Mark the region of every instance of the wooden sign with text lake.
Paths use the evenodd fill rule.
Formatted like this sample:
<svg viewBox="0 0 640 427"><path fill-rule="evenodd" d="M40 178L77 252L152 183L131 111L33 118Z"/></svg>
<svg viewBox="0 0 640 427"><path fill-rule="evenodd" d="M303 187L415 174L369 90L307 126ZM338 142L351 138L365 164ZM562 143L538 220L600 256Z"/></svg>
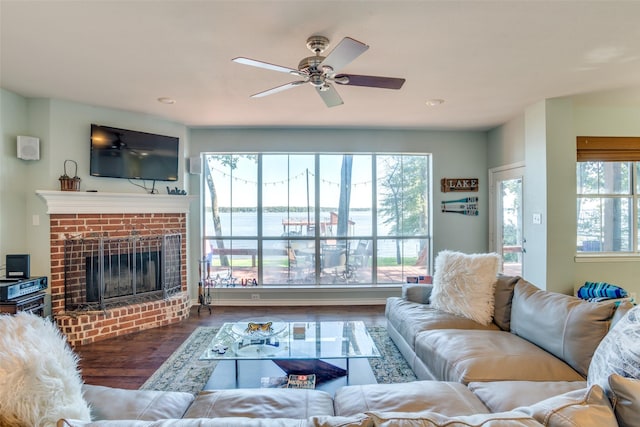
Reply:
<svg viewBox="0 0 640 427"><path fill-rule="evenodd" d="M441 192L478 192L479 178L441 178Z"/></svg>

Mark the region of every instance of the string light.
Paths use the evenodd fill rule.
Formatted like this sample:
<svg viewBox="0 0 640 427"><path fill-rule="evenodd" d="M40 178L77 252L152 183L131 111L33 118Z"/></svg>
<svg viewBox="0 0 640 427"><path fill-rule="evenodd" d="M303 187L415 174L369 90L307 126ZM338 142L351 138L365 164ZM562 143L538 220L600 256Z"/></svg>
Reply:
<svg viewBox="0 0 640 427"><path fill-rule="evenodd" d="M271 186L284 185L303 178L306 176L306 170L286 180L262 182L264 187ZM210 170L215 171L225 177L230 177L236 182L241 182L244 184L258 185L256 181L233 176L226 171L210 166ZM338 182L325 179L321 179L321 183L331 186L340 187L340 183ZM352 183L352 187L367 186L371 185L372 181L368 180L354 183ZM309 176L315 178L315 174L312 172L308 172Z"/></svg>

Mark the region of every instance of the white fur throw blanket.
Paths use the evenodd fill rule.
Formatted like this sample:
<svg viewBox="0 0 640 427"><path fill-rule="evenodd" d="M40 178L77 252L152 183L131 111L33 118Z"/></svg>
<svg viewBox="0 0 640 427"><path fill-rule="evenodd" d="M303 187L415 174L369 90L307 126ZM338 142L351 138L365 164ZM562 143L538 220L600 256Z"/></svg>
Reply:
<svg viewBox="0 0 640 427"><path fill-rule="evenodd" d="M19 313L15 315L0 315L0 426L24 426L35 427L54 426L60 418L69 418L90 421L90 410L82 395L82 381L78 368L78 359L58 329L51 321L32 314Z"/></svg>

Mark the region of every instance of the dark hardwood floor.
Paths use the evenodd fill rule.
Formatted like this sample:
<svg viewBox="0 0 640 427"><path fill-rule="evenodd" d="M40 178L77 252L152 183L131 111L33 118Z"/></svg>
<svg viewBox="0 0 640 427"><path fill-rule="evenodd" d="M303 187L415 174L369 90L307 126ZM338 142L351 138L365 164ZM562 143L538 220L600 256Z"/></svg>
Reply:
<svg viewBox="0 0 640 427"><path fill-rule="evenodd" d="M211 316L205 308L198 316L197 307L192 307L189 318L179 323L143 331L78 347L74 349L80 358L80 365L85 383L130 389L138 389L198 326L220 326L224 323L250 318L268 317L272 316L287 321L312 321L361 320L370 325L385 325L384 305L366 306L350 306L270 307L213 307Z"/></svg>

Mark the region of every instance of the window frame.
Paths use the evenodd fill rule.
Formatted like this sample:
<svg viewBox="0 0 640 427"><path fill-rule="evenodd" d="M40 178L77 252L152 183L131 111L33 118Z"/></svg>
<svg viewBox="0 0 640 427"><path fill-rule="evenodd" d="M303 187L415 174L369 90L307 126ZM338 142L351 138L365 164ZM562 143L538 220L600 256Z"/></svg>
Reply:
<svg viewBox="0 0 640 427"><path fill-rule="evenodd" d="M265 275L265 242L286 240L289 244L306 240L313 242L315 255L314 264L314 280L310 283L270 283L264 286L277 288L284 286L306 287L310 286L327 287L327 283L321 282L321 243L330 240L336 243L344 242L346 247L356 247L363 239L371 242L370 268L371 280L364 283L337 283L347 286L382 286L397 285L405 281L404 271L406 264L397 265L402 271L401 279L393 282L381 281L378 277L378 258L377 254L379 242L386 240L406 242L417 240L422 242L420 247L426 246L426 271L419 274L428 274L432 268L432 245L433 239L431 235L433 216L432 198L433 194L433 178L432 153L376 153L366 152L350 153L316 152L285 153L271 152L230 153L226 152L207 152L202 154L204 167L208 167L207 160L208 156L240 156L247 155L256 156L257 166L257 231L255 236L235 236L230 232L220 235L206 235L205 221L208 214L207 209L211 207L205 203L208 189L204 172L201 182L202 207L201 212L202 218L200 230L201 246L201 258L204 262L208 253L207 246L218 240L235 240L256 241L257 282L262 286ZM265 209L262 205L264 187L263 180L265 175L263 158L270 155L314 156L313 186L314 190L313 215L314 223L320 225L320 186L322 178L319 173L321 157L327 155L371 156L371 180L378 180L376 160L381 156L424 157L426 174L424 189L426 200L426 228L424 233L411 235L378 234L378 195L377 186L373 185L371 193L371 234L350 235L329 237L321 235L319 231L315 231L313 237L289 235L277 236L265 235L262 219Z"/></svg>
<svg viewBox="0 0 640 427"><path fill-rule="evenodd" d="M580 259L587 260L594 257L600 260L615 260L635 259L640 257L640 212L640 182L638 181L640 164L640 137L613 137L591 136L577 136L576 141L576 177L581 163L586 162L628 162L631 166L629 193L622 194L610 193L579 193L578 180L576 180L576 260ZM628 226L630 230L630 251L588 251L578 250L577 241L579 230L579 222L577 205L580 199L591 199L604 200L617 198L630 200L630 217Z"/></svg>

